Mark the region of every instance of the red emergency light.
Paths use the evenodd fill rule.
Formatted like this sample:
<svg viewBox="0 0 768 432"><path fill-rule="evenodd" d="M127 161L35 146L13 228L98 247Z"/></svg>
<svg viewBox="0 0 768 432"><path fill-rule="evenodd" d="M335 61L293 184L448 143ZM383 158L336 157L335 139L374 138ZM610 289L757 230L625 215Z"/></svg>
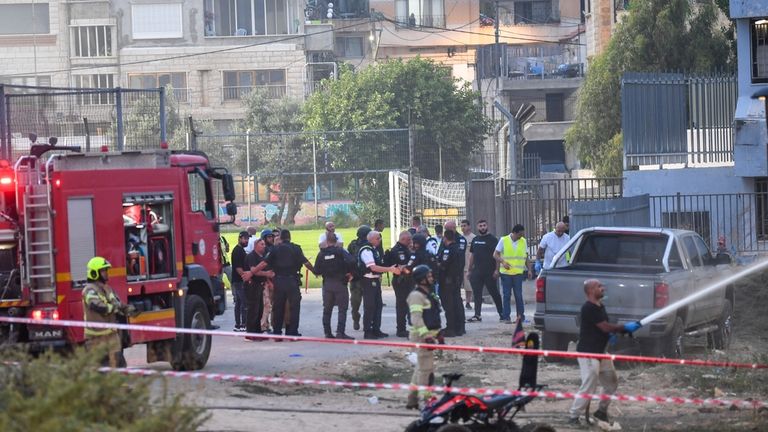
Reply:
<svg viewBox="0 0 768 432"><path fill-rule="evenodd" d="M43 311L41 310L34 310L32 313L32 319L37 320L42 320L43 316Z"/></svg>
<svg viewBox="0 0 768 432"><path fill-rule="evenodd" d="M8 185L12 184L13 180L11 177L0 177L0 185Z"/></svg>

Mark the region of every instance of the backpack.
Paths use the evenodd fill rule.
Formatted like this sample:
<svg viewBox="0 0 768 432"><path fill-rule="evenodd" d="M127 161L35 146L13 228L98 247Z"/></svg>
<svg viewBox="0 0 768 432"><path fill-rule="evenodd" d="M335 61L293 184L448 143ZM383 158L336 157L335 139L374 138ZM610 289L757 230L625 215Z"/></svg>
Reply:
<svg viewBox="0 0 768 432"><path fill-rule="evenodd" d="M360 240L356 238L348 246L347 250L349 253L349 265L350 271L353 276L353 281L359 280L362 277L362 273L359 272L359 267L358 263L359 259L359 251L361 247Z"/></svg>

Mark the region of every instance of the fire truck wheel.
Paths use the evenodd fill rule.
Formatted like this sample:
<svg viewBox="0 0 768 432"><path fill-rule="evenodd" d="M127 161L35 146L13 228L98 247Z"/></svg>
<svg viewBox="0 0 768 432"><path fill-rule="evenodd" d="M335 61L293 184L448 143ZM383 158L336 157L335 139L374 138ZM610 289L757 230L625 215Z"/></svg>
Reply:
<svg viewBox="0 0 768 432"><path fill-rule="evenodd" d="M181 359L178 361L172 361L173 368L177 370L198 370L203 368L206 364L210 354L212 337L209 335L198 335L186 334L183 338L182 351L180 356L173 356ZM204 301L198 295L189 295L186 299L185 308L184 327L192 329L207 330L210 326L210 317Z"/></svg>

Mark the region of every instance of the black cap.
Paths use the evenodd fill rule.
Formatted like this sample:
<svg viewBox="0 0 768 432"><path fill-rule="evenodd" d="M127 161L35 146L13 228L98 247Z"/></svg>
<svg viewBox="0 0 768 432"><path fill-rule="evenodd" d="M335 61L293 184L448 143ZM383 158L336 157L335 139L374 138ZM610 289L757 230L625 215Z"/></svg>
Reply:
<svg viewBox="0 0 768 432"><path fill-rule="evenodd" d="M246 238L250 238L251 236L249 232L247 231L241 231L239 234L239 238L246 237Z"/></svg>

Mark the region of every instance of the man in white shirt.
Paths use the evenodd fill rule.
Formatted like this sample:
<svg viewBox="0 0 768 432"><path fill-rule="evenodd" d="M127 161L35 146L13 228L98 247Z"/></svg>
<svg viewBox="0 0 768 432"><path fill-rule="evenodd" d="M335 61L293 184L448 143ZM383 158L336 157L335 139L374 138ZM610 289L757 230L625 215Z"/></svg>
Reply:
<svg viewBox="0 0 768 432"><path fill-rule="evenodd" d="M381 274L390 272L398 276L401 272L398 266L384 266L383 259L376 248L381 244L381 234L376 231L370 231L367 236L367 241L363 244L358 252L358 265L364 266L361 282L363 294L363 304L364 312L363 317L364 339L379 339L388 337L389 335L381 331L381 318L383 305L381 287Z"/></svg>
<svg viewBox="0 0 768 432"><path fill-rule="evenodd" d="M326 231L321 234L318 241L320 250L328 246L326 240L328 234L333 233L335 234L337 240L335 245L343 249L344 244L343 239L340 233L335 233L335 225L332 221L325 222L325 227Z"/></svg>
<svg viewBox="0 0 768 432"><path fill-rule="evenodd" d="M246 245L245 250L246 254L250 254L254 249L255 242L260 239L260 237L256 235L257 231L256 227L250 226L246 228L246 230L250 235L247 246Z"/></svg>
<svg viewBox="0 0 768 432"><path fill-rule="evenodd" d="M556 225L555 230L544 235L541 240L537 252L538 259L543 259L543 269L550 269L553 265L553 257L567 244L570 239L569 235L565 233L566 229L566 225L562 222L558 222Z"/></svg>
<svg viewBox="0 0 768 432"><path fill-rule="evenodd" d="M469 266L471 254L469 245L471 245L475 235L472 231L469 220L465 219L461 221L461 228L462 234L466 241L467 246L465 249L464 281L463 285L465 293L465 305L466 309L471 310L472 308L470 304L472 300L473 294L471 285L469 281Z"/></svg>

